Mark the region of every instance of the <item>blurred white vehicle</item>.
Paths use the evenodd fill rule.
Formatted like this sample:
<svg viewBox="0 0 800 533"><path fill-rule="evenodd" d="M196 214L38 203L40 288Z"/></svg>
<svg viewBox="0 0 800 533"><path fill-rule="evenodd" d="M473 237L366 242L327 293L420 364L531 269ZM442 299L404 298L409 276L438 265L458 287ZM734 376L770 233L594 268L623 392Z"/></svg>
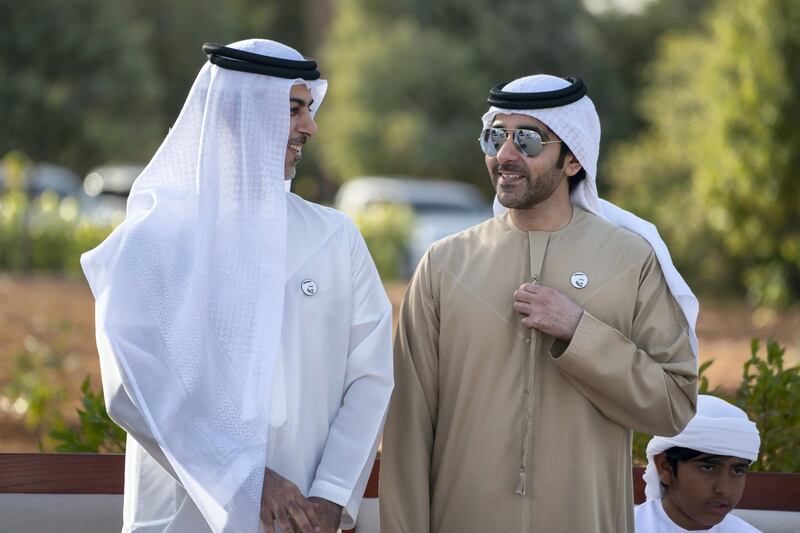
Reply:
<svg viewBox="0 0 800 533"><path fill-rule="evenodd" d="M343 184L336 195L335 207L347 213L355 214L372 204L379 203L401 204L406 205L412 210L415 216L415 224L407 244L406 257L402 270L406 276L410 276L419 261L433 242L482 222L492 216L491 208L475 186L466 183L429 179L419 179L399 177L357 177Z"/></svg>
<svg viewBox="0 0 800 533"><path fill-rule="evenodd" d="M68 197L73 197L82 202L84 195L80 177L69 168L46 162L41 162L33 165L28 168L22 187L29 198L33 199L39 196L45 191L52 191L61 199ZM7 181L2 167L0 167L0 192L5 192L12 187Z"/></svg>
<svg viewBox="0 0 800 533"><path fill-rule="evenodd" d="M117 224L125 218L127 199L134 181L145 167L138 164L109 164L92 169L84 178L83 187L88 199L83 210L84 216L94 223L101 224Z"/></svg>

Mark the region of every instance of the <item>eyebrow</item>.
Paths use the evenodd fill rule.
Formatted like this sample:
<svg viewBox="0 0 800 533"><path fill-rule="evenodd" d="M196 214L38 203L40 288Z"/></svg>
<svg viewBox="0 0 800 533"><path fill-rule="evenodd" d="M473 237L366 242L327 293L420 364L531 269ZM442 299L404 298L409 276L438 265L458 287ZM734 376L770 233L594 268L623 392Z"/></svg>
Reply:
<svg viewBox="0 0 800 533"><path fill-rule="evenodd" d="M524 124L514 129L515 129L536 131L543 140L549 140L549 136L548 132L539 127L535 125L528 125ZM492 123L492 127L504 129L507 129L502 121L496 121Z"/></svg>
<svg viewBox="0 0 800 533"><path fill-rule="evenodd" d="M725 463L728 458L724 456L706 455L701 455L697 457L690 460L690 462L698 462L711 464L716 465L721 465ZM731 466L745 466L747 467L751 464L748 462L743 460L732 464Z"/></svg>
<svg viewBox="0 0 800 533"><path fill-rule="evenodd" d="M297 104L301 106L305 106L310 108L313 105L314 101L312 98L308 103L305 99L297 97L291 97L290 100L291 103Z"/></svg>
<svg viewBox="0 0 800 533"><path fill-rule="evenodd" d="M711 464L716 465L720 465L724 464L725 460L720 458L710 458L706 457L708 458L698 458L696 461L698 462Z"/></svg>

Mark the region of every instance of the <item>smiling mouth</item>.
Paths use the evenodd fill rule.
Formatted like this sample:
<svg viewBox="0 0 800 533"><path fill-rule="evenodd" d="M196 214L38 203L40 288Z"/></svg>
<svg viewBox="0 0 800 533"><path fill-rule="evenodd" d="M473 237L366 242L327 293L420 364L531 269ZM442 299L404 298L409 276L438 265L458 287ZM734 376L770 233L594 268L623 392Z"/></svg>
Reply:
<svg viewBox="0 0 800 533"><path fill-rule="evenodd" d="M293 153L298 161L302 156L302 152L303 144L301 143L296 143L290 142L287 146L288 150Z"/></svg>
<svg viewBox="0 0 800 533"><path fill-rule="evenodd" d="M503 165L501 164L494 168L494 174L499 184L509 186L514 185L519 182L528 179L527 173L520 166L511 164Z"/></svg>
<svg viewBox="0 0 800 533"><path fill-rule="evenodd" d="M516 188L520 183L524 183L528 179L526 174L522 173L501 171L496 173L497 186L504 189Z"/></svg>

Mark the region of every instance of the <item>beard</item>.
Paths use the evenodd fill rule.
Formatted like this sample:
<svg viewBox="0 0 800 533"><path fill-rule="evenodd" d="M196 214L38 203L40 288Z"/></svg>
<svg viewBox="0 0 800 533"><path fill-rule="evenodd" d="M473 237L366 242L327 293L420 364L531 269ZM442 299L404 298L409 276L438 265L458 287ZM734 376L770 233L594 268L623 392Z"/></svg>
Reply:
<svg viewBox="0 0 800 533"><path fill-rule="evenodd" d="M292 163L286 162L284 169L284 180L287 181L292 180L296 175L296 163Z"/></svg>
<svg viewBox="0 0 800 533"><path fill-rule="evenodd" d="M499 203L508 209L517 209L522 210L531 208L550 198L564 176L564 169L556 166L549 169L540 175L532 177L525 166L512 164L497 164L491 171L490 175ZM501 172L519 174L521 177L509 182L501 177Z"/></svg>
<svg viewBox="0 0 800 533"><path fill-rule="evenodd" d="M307 136L302 135L288 140L285 158L284 177L285 180L290 180L294 178L296 174L296 166L303 156L300 154L296 154L290 149L288 145L293 144L297 144L303 147L307 140Z"/></svg>

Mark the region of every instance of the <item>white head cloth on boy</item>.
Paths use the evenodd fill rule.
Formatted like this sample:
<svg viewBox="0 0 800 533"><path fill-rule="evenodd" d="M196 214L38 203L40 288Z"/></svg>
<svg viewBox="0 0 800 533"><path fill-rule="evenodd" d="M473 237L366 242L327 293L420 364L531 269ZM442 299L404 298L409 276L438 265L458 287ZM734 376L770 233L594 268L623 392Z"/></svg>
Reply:
<svg viewBox="0 0 800 533"><path fill-rule="evenodd" d="M682 447L710 454L737 457L752 462L757 459L760 446L760 437L756 424L750 421L743 410L721 399L708 395L698 395L697 413L680 434L673 437L654 436L649 442L646 451L648 462L643 478L645 482L645 496L648 501L662 498L663 494L654 460L655 456L673 447Z"/></svg>

